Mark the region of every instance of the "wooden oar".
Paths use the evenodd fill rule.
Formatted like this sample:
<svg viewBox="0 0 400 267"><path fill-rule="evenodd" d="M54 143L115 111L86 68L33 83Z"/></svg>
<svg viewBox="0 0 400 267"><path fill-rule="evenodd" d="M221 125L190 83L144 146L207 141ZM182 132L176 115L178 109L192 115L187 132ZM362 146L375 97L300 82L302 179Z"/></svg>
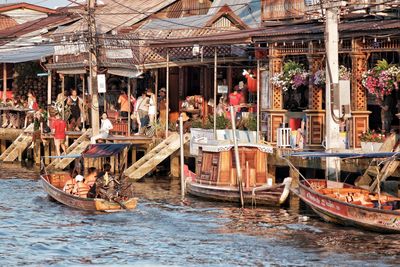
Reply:
<svg viewBox="0 0 400 267"><path fill-rule="evenodd" d="M230 106L231 121L233 134L234 144L235 159L237 175L237 179L239 186L240 199L242 208L244 208L244 200L243 191L242 176L242 172L240 166L240 161L238 147L236 133L236 126L235 121L236 117L235 115L233 106Z"/></svg>

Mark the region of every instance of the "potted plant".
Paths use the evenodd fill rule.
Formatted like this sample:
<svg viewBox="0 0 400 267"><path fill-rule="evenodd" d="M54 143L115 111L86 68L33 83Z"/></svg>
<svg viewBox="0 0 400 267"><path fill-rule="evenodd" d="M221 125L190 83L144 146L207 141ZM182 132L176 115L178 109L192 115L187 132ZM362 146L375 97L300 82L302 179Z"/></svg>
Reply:
<svg viewBox="0 0 400 267"><path fill-rule="evenodd" d="M385 135L380 133L378 133L373 130L369 130L367 131L362 133L360 136L361 145L362 149L366 152L378 152L382 145L385 140Z"/></svg>

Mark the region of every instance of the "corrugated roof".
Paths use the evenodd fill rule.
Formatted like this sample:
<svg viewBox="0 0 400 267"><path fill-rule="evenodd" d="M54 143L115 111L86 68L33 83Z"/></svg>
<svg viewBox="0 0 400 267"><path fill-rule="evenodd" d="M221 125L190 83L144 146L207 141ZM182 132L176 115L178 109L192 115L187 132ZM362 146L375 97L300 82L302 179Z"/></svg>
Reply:
<svg viewBox="0 0 400 267"><path fill-rule="evenodd" d="M143 20L152 14L157 12L178 0L114 0L112 1L106 1L105 5L97 8L95 12L97 31L99 33L105 33L118 28L131 26ZM62 30L63 33L69 32L86 31L87 29L87 23L85 20L81 20Z"/></svg>
<svg viewBox="0 0 400 267"><path fill-rule="evenodd" d="M2 38L13 38L25 35L29 33L35 32L40 30L53 28L73 21L77 19L70 15L62 14L55 14L53 15L49 15L48 17L42 18L32 21L17 25L13 27L0 31L0 43Z"/></svg>
<svg viewBox="0 0 400 267"><path fill-rule="evenodd" d="M57 12L53 9L51 9L44 7L36 5L23 2L19 2L21 3L16 3L0 4L0 12L4 12L17 9L23 9L21 8L34 10L36 11L45 13L50 14L56 13Z"/></svg>

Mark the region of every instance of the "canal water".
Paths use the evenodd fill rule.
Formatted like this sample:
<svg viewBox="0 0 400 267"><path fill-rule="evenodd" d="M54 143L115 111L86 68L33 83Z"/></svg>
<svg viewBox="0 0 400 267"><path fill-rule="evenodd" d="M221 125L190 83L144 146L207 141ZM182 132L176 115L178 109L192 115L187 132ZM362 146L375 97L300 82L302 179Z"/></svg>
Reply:
<svg viewBox="0 0 400 267"><path fill-rule="evenodd" d="M180 199L179 179L159 178L148 178L136 185L135 190L140 198L140 203L135 211L108 214L83 212L69 208L49 200L42 188L35 171L23 169L16 165L6 166L0 164L0 266L49 266L79 266L91 264L113 266L299 266L384 266L397 265L400 258L400 235L382 235L334 225L322 222L305 207L292 199L290 208L250 208L242 210L232 205L208 202L188 196L183 203Z"/></svg>

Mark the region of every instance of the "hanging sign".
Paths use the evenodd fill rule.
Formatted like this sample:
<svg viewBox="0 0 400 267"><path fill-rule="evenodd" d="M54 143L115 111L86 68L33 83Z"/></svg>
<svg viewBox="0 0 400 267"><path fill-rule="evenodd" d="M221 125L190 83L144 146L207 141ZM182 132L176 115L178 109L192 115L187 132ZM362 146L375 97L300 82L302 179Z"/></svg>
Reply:
<svg viewBox="0 0 400 267"><path fill-rule="evenodd" d="M98 89L98 93L106 93L106 79L105 74L99 74L97 75Z"/></svg>

